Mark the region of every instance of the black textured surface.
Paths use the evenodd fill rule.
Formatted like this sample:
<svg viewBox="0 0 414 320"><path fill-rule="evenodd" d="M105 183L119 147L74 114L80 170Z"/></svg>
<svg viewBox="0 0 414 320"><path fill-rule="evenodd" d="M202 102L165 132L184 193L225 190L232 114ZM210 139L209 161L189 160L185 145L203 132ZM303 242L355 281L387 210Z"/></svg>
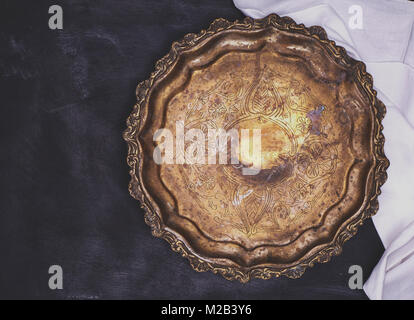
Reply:
<svg viewBox="0 0 414 320"><path fill-rule="evenodd" d="M364 291L348 289L349 265L362 265L365 279L383 253L383 247L371 220L367 221L356 236L345 245L343 254L334 258L332 262L309 269L301 279L254 280L247 284L226 281L220 275L194 272L187 261L172 251L166 242L152 236L137 202L128 195L127 186L129 179L126 161L126 146L121 135L135 99L134 93L136 84L148 77L156 60L168 52L172 41L180 39L187 33L200 31L218 16L231 20L244 18L231 1L215 0L193 1L109 1L0 1L0 69L1 139L0 266L0 298L42 298L71 299L113 298L236 299L267 299L366 298ZM62 5L64 13L64 30L48 30L48 7L53 4ZM53 264L62 265L64 273L64 289L52 291L48 288L48 267Z"/></svg>

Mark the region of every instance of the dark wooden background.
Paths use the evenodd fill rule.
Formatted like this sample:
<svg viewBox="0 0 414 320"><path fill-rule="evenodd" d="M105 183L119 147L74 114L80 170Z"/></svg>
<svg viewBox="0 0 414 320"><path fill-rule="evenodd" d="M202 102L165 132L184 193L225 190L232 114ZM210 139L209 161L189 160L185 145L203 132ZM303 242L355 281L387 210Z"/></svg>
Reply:
<svg viewBox="0 0 414 320"><path fill-rule="evenodd" d="M184 1L180 0L144 1L130 0L58 1L2 0L0 4L0 77L1 132L0 271L0 298L93 299L97 298L172 299L336 299L366 299L364 291L348 289L348 268L355 264L362 265L366 279L384 250L371 220L367 221L358 234L345 245L343 254L334 258L332 262L309 269L301 279L254 280L247 284L226 281L221 276L193 271L188 262L171 250L166 242L152 236L137 202L128 195L127 186L129 179L126 161L126 146L121 135L135 99L134 93L137 83L148 77L156 61L167 53L172 42L181 38L187 33L200 31L216 18L243 19L242 15L229 0ZM64 275L64 289L52 291L48 287L48 267L54 264L62 265ZM48 29L48 7L54 4L63 6L64 30Z"/></svg>

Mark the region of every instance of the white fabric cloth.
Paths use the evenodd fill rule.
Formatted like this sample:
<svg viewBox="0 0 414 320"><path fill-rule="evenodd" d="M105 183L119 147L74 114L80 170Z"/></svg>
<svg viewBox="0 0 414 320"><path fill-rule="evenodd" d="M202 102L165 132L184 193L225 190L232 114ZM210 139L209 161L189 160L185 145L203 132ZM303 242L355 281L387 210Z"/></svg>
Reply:
<svg viewBox="0 0 414 320"><path fill-rule="evenodd" d="M329 38L346 49L349 55L356 59L361 60L367 65L367 71L374 77L374 87L378 92L378 96L387 107L387 113L383 121L385 140L385 152L390 162L387 181L382 188L382 193L379 198L379 212L372 218L386 251L364 286L365 293L372 299L414 299L414 87L414 33L413 29L414 15L414 2L403 0L276 0L234 0L235 6L248 16L255 18L261 18L271 13L276 13L281 16L290 16L298 23L302 23L306 26L319 25L325 29ZM362 9L362 29L356 28L350 21L355 14L355 5Z"/></svg>

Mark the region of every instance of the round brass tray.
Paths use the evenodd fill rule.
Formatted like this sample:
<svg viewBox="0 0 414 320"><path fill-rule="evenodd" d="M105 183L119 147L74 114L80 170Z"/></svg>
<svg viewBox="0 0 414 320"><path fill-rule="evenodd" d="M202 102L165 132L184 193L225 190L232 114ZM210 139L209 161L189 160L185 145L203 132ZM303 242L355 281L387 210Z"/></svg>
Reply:
<svg viewBox="0 0 414 320"><path fill-rule="evenodd" d="M140 201L145 211L145 221L151 227L153 235L167 240L173 249L188 259L195 270L219 273L227 279L246 282L255 277L265 279L282 275L299 278L308 266L329 261L332 256L340 253L343 243L355 234L359 225L377 211L380 187L385 181L388 161L383 152L384 141L381 122L386 110L373 89L372 77L366 72L364 64L349 57L344 50L328 39L324 30L317 26L307 28L288 17L280 17L274 14L259 20L249 18L234 22L218 19L198 34L187 34L182 41L173 43L170 52L157 63L149 79L140 83L136 91L138 101L128 119L124 137L128 145L128 162L131 178L129 189L131 196ZM238 162L197 162L181 163L178 159L188 159L177 153L190 144L187 140L182 147L174 142L174 162L156 162L154 156L163 141L156 139L157 130L162 129L178 134L178 122L186 132L196 129L207 137L210 129L261 131L261 151L259 160L249 153ZM207 149L194 148L190 153L209 156ZM245 175L243 168L260 169Z"/></svg>

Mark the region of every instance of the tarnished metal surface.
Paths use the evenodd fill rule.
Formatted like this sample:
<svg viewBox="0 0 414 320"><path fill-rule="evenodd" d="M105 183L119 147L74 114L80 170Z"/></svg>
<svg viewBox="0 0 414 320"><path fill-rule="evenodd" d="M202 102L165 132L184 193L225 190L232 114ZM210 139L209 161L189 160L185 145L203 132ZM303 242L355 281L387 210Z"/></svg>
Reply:
<svg viewBox="0 0 414 320"><path fill-rule="evenodd" d="M284 275L295 278L301 276L306 268L317 262L327 262L332 255L340 253L343 242L355 234L358 225L377 210L379 189L386 179L387 160L383 152L383 139L380 123L386 108L376 97L371 76L366 73L364 64L348 57L344 50L328 40L322 28L297 25L289 18L272 15L260 20L247 19L231 23L222 19L215 20L208 30L186 36L183 41L174 43L170 53L158 62L154 73L137 87L138 102L128 120L124 137L129 146L128 163L131 168L130 192L146 208L146 220L155 235L166 239L174 250L187 257L197 271L211 270L228 278L246 282L252 277L267 278ZM255 166L255 159L238 164L155 164L153 157L155 147L154 133L163 127L175 133L177 121L184 122L184 130L199 129L208 137L208 129L261 129L260 171L254 175L242 174L243 166Z"/></svg>

